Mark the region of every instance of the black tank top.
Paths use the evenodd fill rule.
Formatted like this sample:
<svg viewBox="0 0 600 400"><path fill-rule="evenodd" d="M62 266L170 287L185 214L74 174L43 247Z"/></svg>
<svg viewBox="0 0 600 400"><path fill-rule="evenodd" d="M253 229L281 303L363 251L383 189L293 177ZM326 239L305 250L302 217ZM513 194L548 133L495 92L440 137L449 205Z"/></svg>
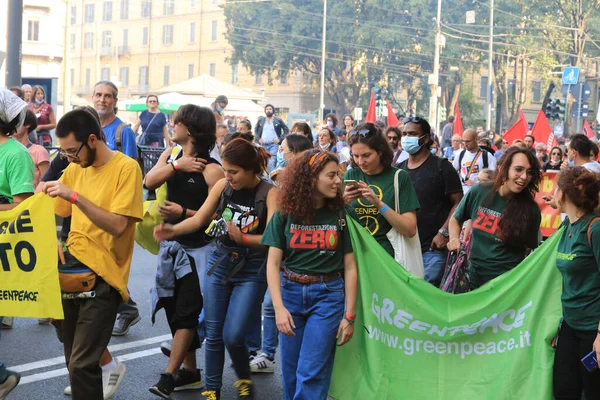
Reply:
<svg viewBox="0 0 600 400"><path fill-rule="evenodd" d="M171 201L191 210L199 210L207 198L209 190L206 182L202 173L192 172L176 171L174 176L167 181L167 200ZM212 239L205 234L206 226L197 231L186 235L179 236L173 239L183 245L196 248L206 246ZM207 165L216 163L220 165L218 161L212 158L206 156L207 161ZM176 158L177 160L184 155L182 150ZM166 222L174 224L181 221L178 220Z"/></svg>

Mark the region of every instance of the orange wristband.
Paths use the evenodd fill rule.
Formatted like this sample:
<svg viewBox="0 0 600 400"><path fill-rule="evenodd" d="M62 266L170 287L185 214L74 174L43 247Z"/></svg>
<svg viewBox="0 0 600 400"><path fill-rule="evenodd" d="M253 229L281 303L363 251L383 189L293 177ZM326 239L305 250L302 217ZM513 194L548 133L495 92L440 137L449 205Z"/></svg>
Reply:
<svg viewBox="0 0 600 400"><path fill-rule="evenodd" d="M78 197L78 193L77 192L73 192L73 193L70 199L69 198L69 202L72 204L76 204L75 203Z"/></svg>
<svg viewBox="0 0 600 400"><path fill-rule="evenodd" d="M356 316L357 315L350 315L346 313L345 316L345 318L349 320L350 321L354 321Z"/></svg>
<svg viewBox="0 0 600 400"><path fill-rule="evenodd" d="M248 241L247 234L242 234L242 243L246 245L248 244Z"/></svg>

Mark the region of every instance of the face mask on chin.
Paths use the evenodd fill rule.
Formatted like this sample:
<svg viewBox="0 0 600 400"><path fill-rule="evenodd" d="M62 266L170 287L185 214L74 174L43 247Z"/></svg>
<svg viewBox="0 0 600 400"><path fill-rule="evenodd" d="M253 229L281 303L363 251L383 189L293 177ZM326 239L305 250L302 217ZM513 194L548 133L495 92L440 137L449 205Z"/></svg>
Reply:
<svg viewBox="0 0 600 400"><path fill-rule="evenodd" d="M328 150L330 148L331 144L332 143L328 143L324 145L319 145L322 150Z"/></svg>

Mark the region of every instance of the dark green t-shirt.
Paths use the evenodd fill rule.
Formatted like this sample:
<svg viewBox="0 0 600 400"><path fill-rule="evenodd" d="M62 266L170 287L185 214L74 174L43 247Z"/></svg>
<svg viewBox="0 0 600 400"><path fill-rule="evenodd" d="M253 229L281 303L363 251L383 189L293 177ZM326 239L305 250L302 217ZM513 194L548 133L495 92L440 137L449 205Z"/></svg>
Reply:
<svg viewBox="0 0 600 400"><path fill-rule="evenodd" d="M597 330L600 319L600 221L595 221L590 230L591 247L588 238L588 228L591 221L597 215L587 214L572 224L567 217L563 223L565 229L559 242L557 253L557 266L563 277L564 286L562 296L563 313L565 321L573 328L578 330L593 331Z"/></svg>
<svg viewBox="0 0 600 400"><path fill-rule="evenodd" d="M392 226L379 211L376 206L361 198L359 198L351 203L347 208L348 213L361 224L392 257L394 257L393 248L386 235ZM343 180L350 180L363 181L369 185L380 199L393 210L395 206L394 177L398 169L393 167L375 175L367 175L358 168L354 168L347 171ZM398 190L400 197L399 201L400 213L404 213L418 210L420 206L416 193L411 180L407 172L402 170L398 175Z"/></svg>
<svg viewBox="0 0 600 400"><path fill-rule="evenodd" d="M524 244L522 248L509 247L503 242L498 224L501 216L506 207L507 199L492 191L492 187L478 184L469 190L456 209L454 216L460 223L472 219L472 235L470 253L470 283L472 288L476 288L504 273L512 269L525 258L527 248L536 248L538 244L538 233L541 220L541 212L538 205L533 203L531 207L533 222L529 228L528 238L531 238L529 242Z"/></svg>
<svg viewBox="0 0 600 400"><path fill-rule="evenodd" d="M347 226L345 226L342 232L339 221L340 215L326 208L317 209L315 220L310 224L305 224L298 221L294 221L292 217L282 215L279 210L275 211L261 239L260 243L266 246L279 248L284 251L286 268L300 274L321 275L344 269L344 255L353 251Z"/></svg>

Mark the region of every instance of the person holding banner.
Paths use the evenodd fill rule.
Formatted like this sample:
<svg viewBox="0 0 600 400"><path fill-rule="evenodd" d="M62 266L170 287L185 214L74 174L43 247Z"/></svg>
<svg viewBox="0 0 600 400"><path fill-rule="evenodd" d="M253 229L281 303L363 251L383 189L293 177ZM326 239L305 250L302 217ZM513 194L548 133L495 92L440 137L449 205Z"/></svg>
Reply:
<svg viewBox="0 0 600 400"><path fill-rule="evenodd" d="M128 299L127 285L134 246L135 223L142 220L142 180L140 168L136 161L118 152L111 151L107 146L103 132L97 119L89 111L78 109L66 113L57 125L56 133L61 149L61 156L72 161L59 180L45 182L41 190L55 199L55 212L62 217L72 216L71 227L64 256L68 264L82 270L90 270L94 275L93 292L95 297L71 298L88 292L65 293L63 300L64 320L62 326L62 335L73 398L99 400L105 398L102 377L103 369L119 369L119 375L108 383L115 392L125 372L125 366L116 360L105 366L100 366L101 358L110 339L119 303Z"/></svg>
<svg viewBox="0 0 600 400"><path fill-rule="evenodd" d="M330 383L334 360L336 340L341 347L353 337L358 280L356 263L346 222L338 172L338 159L333 153L316 150L306 151L295 157L283 176L279 208L273 216L261 240L262 244L269 247L267 266L267 277L275 311L277 326L281 334L281 352L284 398L288 400L297 399L326 399ZM280 273L284 254L285 265Z"/></svg>
<svg viewBox="0 0 600 400"><path fill-rule="evenodd" d="M580 399L583 391L586 399L600 399L600 370L588 372L581 360L591 352L595 351L596 361L600 359L600 217L595 211L599 204L600 183L594 174L581 167L574 167L561 172L558 177L558 181L552 203L558 206L558 210L567 215L563 223L564 230L558 245L556 263L563 278L562 306L564 319L561 325L554 363L554 395L557 400Z"/></svg>
<svg viewBox="0 0 600 400"><path fill-rule="evenodd" d="M528 249L536 248L539 244L538 235L541 219L541 211L535 200L541 178L541 170L537 159L528 149L510 148L504 156L493 185L476 184L464 197L450 220L449 228L450 238L448 245L448 251L457 251L460 247L460 235L462 224L468 220L472 220L472 235L470 255L470 288L475 289L518 265L525 258Z"/></svg>

